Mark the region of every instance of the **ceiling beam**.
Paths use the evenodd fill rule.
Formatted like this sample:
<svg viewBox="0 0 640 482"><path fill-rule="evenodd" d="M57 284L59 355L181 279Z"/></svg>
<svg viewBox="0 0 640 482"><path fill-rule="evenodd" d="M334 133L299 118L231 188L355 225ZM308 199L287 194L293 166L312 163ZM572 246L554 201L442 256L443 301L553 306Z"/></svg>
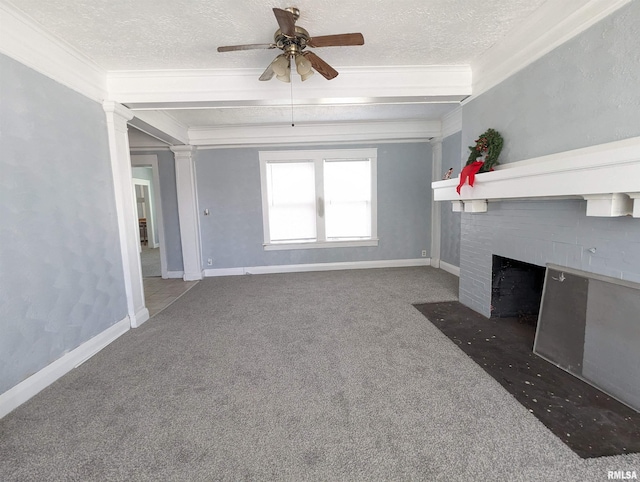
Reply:
<svg viewBox="0 0 640 482"><path fill-rule="evenodd" d="M172 108L223 107L242 105L290 105L293 97L296 104L316 105L389 103L416 102L458 102L471 94L472 77L470 66L460 66L388 67L342 68L338 77L328 82L318 74L302 84L294 75L293 85L275 81L259 82L260 71L249 69L229 71L225 70L186 70L109 72L107 78L108 91L111 98L134 109L163 109Z"/></svg>
<svg viewBox="0 0 640 482"><path fill-rule="evenodd" d="M194 128L189 128L189 137L191 145L214 148L246 146L333 144L365 142L425 142L441 134L441 122L437 121L406 120L399 121L357 122L329 123L314 123L294 125L230 126Z"/></svg>
<svg viewBox="0 0 640 482"><path fill-rule="evenodd" d="M170 145L176 145L189 144L189 139L187 127L182 124L165 112L157 111L133 111L135 117L129 121L129 124L135 127L139 130Z"/></svg>

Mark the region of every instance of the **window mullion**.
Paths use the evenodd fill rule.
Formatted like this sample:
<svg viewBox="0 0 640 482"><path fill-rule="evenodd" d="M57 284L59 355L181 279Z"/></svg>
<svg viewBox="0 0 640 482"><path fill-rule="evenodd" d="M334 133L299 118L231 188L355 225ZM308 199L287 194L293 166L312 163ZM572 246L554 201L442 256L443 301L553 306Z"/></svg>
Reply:
<svg viewBox="0 0 640 482"><path fill-rule="evenodd" d="M315 180L316 202L316 223L317 241L326 241L325 218L324 214L325 212L324 183L324 160L320 157L314 158L315 168Z"/></svg>

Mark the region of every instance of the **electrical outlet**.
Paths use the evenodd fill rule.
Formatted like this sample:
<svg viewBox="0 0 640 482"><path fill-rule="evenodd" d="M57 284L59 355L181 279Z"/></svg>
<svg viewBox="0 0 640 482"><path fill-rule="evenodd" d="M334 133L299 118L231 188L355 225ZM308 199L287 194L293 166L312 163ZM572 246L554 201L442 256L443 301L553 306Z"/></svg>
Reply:
<svg viewBox="0 0 640 482"><path fill-rule="evenodd" d="M427 257L427 252L426 250L422 250L421 254L423 258L424 257Z"/></svg>
<svg viewBox="0 0 640 482"><path fill-rule="evenodd" d="M213 264L213 260L212 258L208 258L207 260L207 264L210 266L214 265Z"/></svg>

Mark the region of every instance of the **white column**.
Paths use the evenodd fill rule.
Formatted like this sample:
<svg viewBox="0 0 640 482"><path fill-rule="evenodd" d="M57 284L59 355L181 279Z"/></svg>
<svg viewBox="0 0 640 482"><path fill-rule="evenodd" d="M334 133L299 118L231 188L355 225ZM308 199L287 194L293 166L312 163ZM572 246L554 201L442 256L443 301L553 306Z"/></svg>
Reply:
<svg viewBox="0 0 640 482"><path fill-rule="evenodd" d="M149 318L149 313L145 305L143 285L139 252L139 229L136 211L135 195L132 174L127 127L127 122L133 118L133 114L126 108L112 101L106 101L102 104L106 114L109 144L113 177L116 208L118 222L121 253L127 302L127 309L132 327L138 327Z"/></svg>
<svg viewBox="0 0 640 482"><path fill-rule="evenodd" d="M174 152L176 176L177 197L182 248L184 271L183 279L187 281L203 279L203 273L201 257L200 232L197 199L194 154L196 150L195 146L185 146L174 146L170 148Z"/></svg>
<svg viewBox="0 0 640 482"><path fill-rule="evenodd" d="M432 189L431 234L431 266L440 268L441 239L441 207L439 202L435 201ZM442 176L442 137L431 139L432 153L432 181L440 180Z"/></svg>

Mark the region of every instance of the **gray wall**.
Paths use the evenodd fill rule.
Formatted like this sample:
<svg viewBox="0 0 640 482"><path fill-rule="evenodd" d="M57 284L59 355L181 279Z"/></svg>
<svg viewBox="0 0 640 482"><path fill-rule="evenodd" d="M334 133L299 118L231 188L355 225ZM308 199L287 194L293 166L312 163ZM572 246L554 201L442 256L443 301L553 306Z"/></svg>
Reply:
<svg viewBox="0 0 640 482"><path fill-rule="evenodd" d="M263 228L258 148L198 150L196 164L198 197L202 238L203 267L207 268L206 258L213 258L214 262L211 268L222 268L355 261L405 259L420 258L422 249L430 253L431 171L431 146L427 143L406 143L402 144L374 144L370 145L305 147L304 149L378 147L378 226L379 246L372 247L294 250L284 251L263 251ZM212 214L206 217L202 213L206 207ZM282 148L269 148L276 151Z"/></svg>
<svg viewBox="0 0 640 482"><path fill-rule="evenodd" d="M463 146L472 145L475 138L489 127L498 129L506 139L501 161L505 163L640 135L640 51L638 41L640 37L640 2L636 1L619 10L463 107ZM488 214L462 214L460 301L487 316L490 312L490 259L492 253L540 265L551 262L587 271L640 282L640 220L629 218L613 219L586 217L584 201L554 201L550 202L514 202L490 203ZM593 255L587 249L597 248Z"/></svg>
<svg viewBox="0 0 640 482"><path fill-rule="evenodd" d="M105 116L102 106L5 56L0 54L2 105L0 112L0 128L2 148L0 160L0 357L0 393L4 392L57 359L126 317L126 302Z"/></svg>
<svg viewBox="0 0 640 482"><path fill-rule="evenodd" d="M466 159L468 153L467 146L474 145L478 135L491 127L501 132L505 140L501 164L627 138L640 135L640 1L634 1L554 50L492 89L463 106L463 145Z"/></svg>
<svg viewBox="0 0 640 482"><path fill-rule="evenodd" d="M178 212L176 183L175 164L174 153L167 149L162 150L137 151L132 155L139 155L152 154L157 156L158 162L158 173L160 185L161 200L165 237L165 248L167 259L167 271L182 271L183 267L182 248L181 243Z"/></svg>
<svg viewBox="0 0 640 482"><path fill-rule="evenodd" d="M452 211L452 206L450 202L440 202L441 216L441 260L451 265L459 267L460 263L460 239L461 213ZM442 169L445 173L450 167L454 169L452 177L456 177L460 172L462 163L461 156L461 145L462 133L460 131L443 139L442 146Z"/></svg>

